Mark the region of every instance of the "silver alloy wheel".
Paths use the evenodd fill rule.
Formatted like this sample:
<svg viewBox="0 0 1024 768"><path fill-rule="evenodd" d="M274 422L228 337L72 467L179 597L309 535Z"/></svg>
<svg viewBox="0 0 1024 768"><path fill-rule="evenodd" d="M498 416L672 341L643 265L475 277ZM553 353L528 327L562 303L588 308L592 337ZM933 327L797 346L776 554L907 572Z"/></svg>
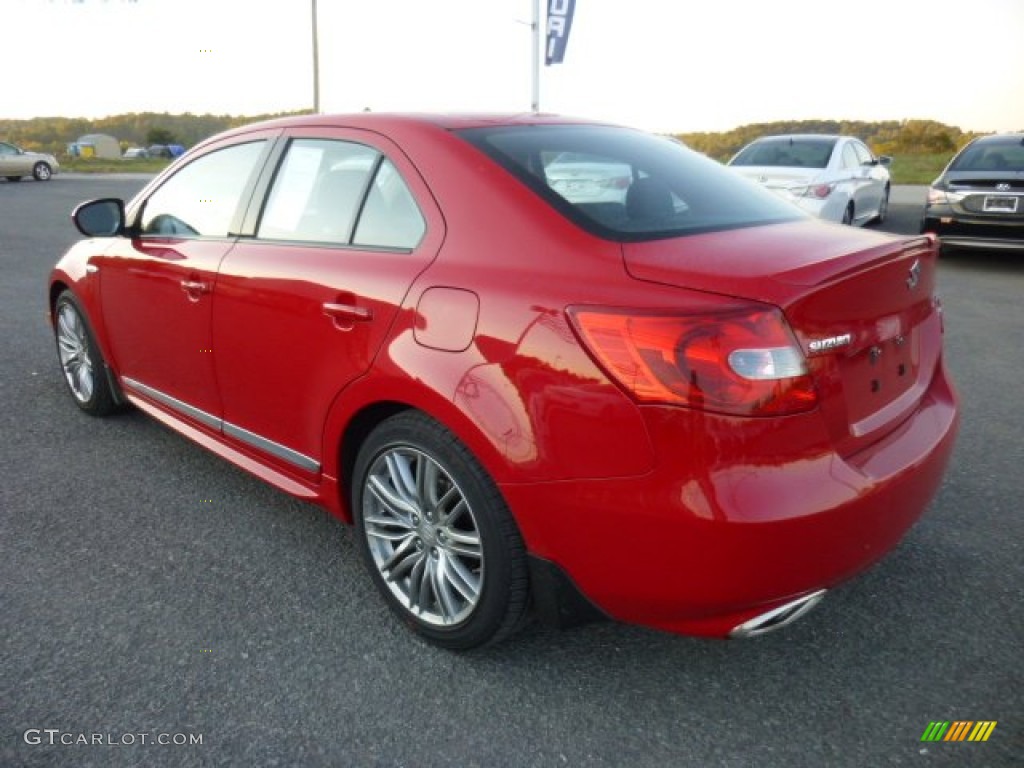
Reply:
<svg viewBox="0 0 1024 768"><path fill-rule="evenodd" d="M79 314L70 303L62 303L58 310L57 317L57 339L60 362L66 379L74 397L81 403L88 403L93 396L95 381L92 363L89 353L89 342L84 323Z"/></svg>
<svg viewBox="0 0 1024 768"><path fill-rule="evenodd" d="M404 607L423 622L436 627L447 627L460 623L471 615L479 601L485 575L482 542L476 519L464 494L443 467L427 454L409 447L397 446L389 448L376 457L366 476L362 514L368 548L374 563L388 588Z"/></svg>
<svg viewBox="0 0 1024 768"><path fill-rule="evenodd" d="M49 180L52 174L49 166L44 163L38 163L34 169L34 176L36 180L43 181Z"/></svg>

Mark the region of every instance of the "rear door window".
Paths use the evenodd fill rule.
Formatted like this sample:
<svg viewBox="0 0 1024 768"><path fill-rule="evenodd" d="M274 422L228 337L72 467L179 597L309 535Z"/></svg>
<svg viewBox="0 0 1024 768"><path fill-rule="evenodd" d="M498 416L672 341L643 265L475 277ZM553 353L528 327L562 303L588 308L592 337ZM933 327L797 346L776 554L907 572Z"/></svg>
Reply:
<svg viewBox="0 0 1024 768"><path fill-rule="evenodd" d="M858 141L853 141L850 145L852 146L861 165L872 165L875 161L874 157L870 151L865 145Z"/></svg>
<svg viewBox="0 0 1024 768"><path fill-rule="evenodd" d="M285 241L409 249L418 244L425 230L425 222L408 188L393 164L376 149L359 143L337 140L300 138L292 140L276 174L257 232L259 238Z"/></svg>

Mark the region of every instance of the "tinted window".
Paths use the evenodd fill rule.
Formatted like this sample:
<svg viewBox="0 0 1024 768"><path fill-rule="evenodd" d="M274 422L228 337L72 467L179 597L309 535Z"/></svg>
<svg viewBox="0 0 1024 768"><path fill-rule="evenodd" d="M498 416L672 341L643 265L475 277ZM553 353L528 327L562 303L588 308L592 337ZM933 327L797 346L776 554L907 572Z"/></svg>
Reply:
<svg viewBox="0 0 1024 768"><path fill-rule="evenodd" d="M847 143L843 146L842 155L842 166L847 169L851 169L860 168L861 162L852 144Z"/></svg>
<svg viewBox="0 0 1024 768"><path fill-rule="evenodd" d="M340 141L313 139L298 139L292 141L277 173L258 230L259 238L347 244L351 241L352 230L379 153L364 145Z"/></svg>
<svg viewBox="0 0 1024 768"><path fill-rule="evenodd" d="M874 162L874 158L872 154L865 145L858 141L855 141L850 143L854 150L861 165L867 164L871 164Z"/></svg>
<svg viewBox="0 0 1024 768"><path fill-rule="evenodd" d="M654 239L789 220L803 216L797 209L675 141L629 129L605 126L531 126L464 129L460 134L527 184L555 208L581 226L601 236L625 241ZM576 169L582 173L574 179L567 174ZM564 182L575 180L583 183L572 187Z"/></svg>
<svg viewBox="0 0 1024 768"><path fill-rule="evenodd" d="M970 145L957 156L949 168L952 171L1024 171L1024 145L1020 140L1010 141L976 142Z"/></svg>
<svg viewBox="0 0 1024 768"><path fill-rule="evenodd" d="M290 145L274 181L258 230L258 237L303 242L316 242L411 249L420 241L426 225L407 187L393 164L370 147L352 142L315 139L295 139Z"/></svg>
<svg viewBox="0 0 1024 768"><path fill-rule="evenodd" d="M355 245L390 247L410 249L417 245L425 232L425 222L408 188L395 167L389 160L384 159L379 166L362 211L353 241Z"/></svg>
<svg viewBox="0 0 1024 768"><path fill-rule="evenodd" d="M14 146L4 143L0 142L0 155L12 155L17 154L17 150Z"/></svg>
<svg viewBox="0 0 1024 768"><path fill-rule="evenodd" d="M223 237L229 234L242 194L255 170L265 143L261 141L237 145L209 153L191 162L167 180L145 203L140 224L142 234Z"/></svg>
<svg viewBox="0 0 1024 768"><path fill-rule="evenodd" d="M782 137L760 140L748 145L728 163L735 166L750 166L826 168L836 143L836 139L822 138L797 138Z"/></svg>

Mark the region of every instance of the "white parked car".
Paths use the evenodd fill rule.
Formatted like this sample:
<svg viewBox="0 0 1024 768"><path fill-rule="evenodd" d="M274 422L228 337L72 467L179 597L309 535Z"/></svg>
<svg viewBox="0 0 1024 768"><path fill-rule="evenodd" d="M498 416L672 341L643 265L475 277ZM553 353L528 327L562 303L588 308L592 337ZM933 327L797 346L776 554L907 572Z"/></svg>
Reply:
<svg viewBox="0 0 1024 768"><path fill-rule="evenodd" d="M866 145L857 138L845 136L804 134L766 137L756 140L741 150L727 163L741 174L758 182L812 214L824 219L855 225L863 225L872 221L882 221L886 218L890 189L889 156L876 157Z"/></svg>

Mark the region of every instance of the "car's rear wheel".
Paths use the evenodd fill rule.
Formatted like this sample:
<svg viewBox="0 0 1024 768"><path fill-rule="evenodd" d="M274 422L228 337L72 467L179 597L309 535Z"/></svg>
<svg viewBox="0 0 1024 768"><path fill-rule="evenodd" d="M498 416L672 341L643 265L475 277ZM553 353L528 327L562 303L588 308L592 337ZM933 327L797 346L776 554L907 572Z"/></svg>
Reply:
<svg viewBox="0 0 1024 768"><path fill-rule="evenodd" d="M33 168L33 176L38 181L46 181L50 179L52 175L52 170L48 164L43 162L37 162Z"/></svg>
<svg viewBox="0 0 1024 768"><path fill-rule="evenodd" d="M7 176L6 179L10 182L20 182L22 178L21 176Z"/></svg>
<svg viewBox="0 0 1024 768"><path fill-rule="evenodd" d="M848 225L852 225L854 217L854 207L852 202L847 205L847 206L844 212L841 224Z"/></svg>
<svg viewBox="0 0 1024 768"><path fill-rule="evenodd" d="M416 633L438 646L459 651L499 641L520 627L527 612L528 580L524 543L497 487L467 448L447 429L418 411L400 413L381 423L367 438L357 457L352 485L352 503L359 545L373 579L393 611Z"/></svg>
<svg viewBox="0 0 1024 768"><path fill-rule="evenodd" d="M76 403L82 410L92 415L103 416L117 409L117 403L106 374L105 363L84 316L71 291L64 291L57 299L54 313L55 321L54 325L58 356L65 380Z"/></svg>

